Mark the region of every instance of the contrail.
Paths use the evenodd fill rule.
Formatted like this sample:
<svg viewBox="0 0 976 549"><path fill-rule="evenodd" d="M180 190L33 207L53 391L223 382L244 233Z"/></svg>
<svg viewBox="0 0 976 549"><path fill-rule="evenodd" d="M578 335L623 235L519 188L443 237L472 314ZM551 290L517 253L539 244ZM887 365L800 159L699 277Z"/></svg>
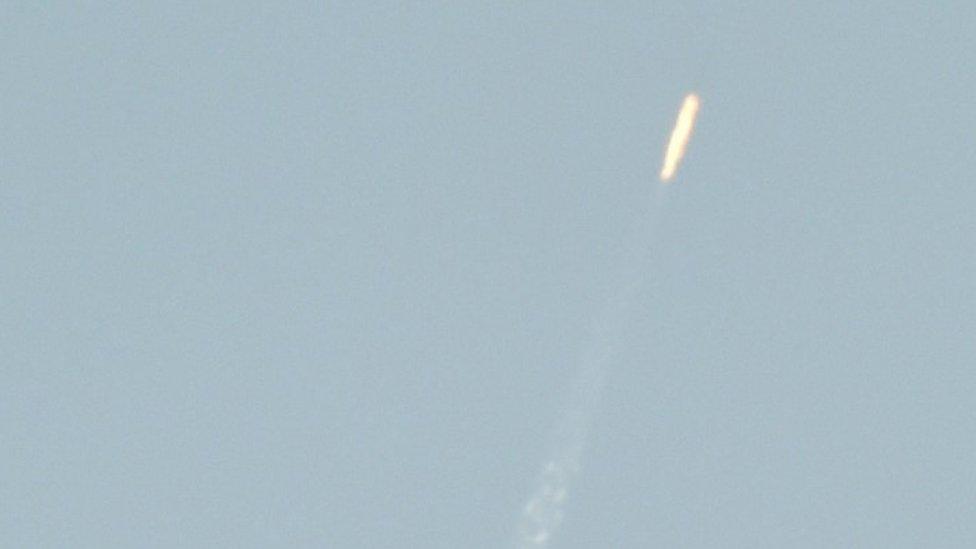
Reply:
<svg viewBox="0 0 976 549"><path fill-rule="evenodd" d="M651 242L648 238L659 217L658 212L664 196L659 194L656 208L642 212L625 244L622 256L623 267L614 278L609 299L604 308L594 319L578 371L569 392L564 414L556 425L549 458L544 464L535 488L522 509L516 545L517 549L538 549L547 547L563 518L564 508L572 481L579 474L592 419L598 407L604 388L607 370L617 351L626 325L629 307L645 276L643 269L645 257Z"/></svg>
<svg viewBox="0 0 976 549"><path fill-rule="evenodd" d="M671 135L667 148L660 176L661 182L667 182L673 177L684 154L694 126L695 120L700 104L700 100L696 94L692 93L686 96L680 109L676 123Z"/></svg>
<svg viewBox="0 0 976 549"><path fill-rule="evenodd" d="M522 509L516 545L516 549L538 549L547 547L563 519L564 507L573 480L579 472L592 418L598 406L604 388L607 369L619 345L630 304L643 279L642 269L646 253L652 241L647 236L652 236L666 197L664 184L659 186L655 209L639 216L631 237L626 242L623 269L611 290L611 297L601 314L597 316L592 328L591 342L581 357L580 368L570 392L565 414L557 424L550 458L545 462L535 488ZM674 174L691 134L700 102L698 96L692 93L686 96L670 139L661 173L661 182L667 182Z"/></svg>

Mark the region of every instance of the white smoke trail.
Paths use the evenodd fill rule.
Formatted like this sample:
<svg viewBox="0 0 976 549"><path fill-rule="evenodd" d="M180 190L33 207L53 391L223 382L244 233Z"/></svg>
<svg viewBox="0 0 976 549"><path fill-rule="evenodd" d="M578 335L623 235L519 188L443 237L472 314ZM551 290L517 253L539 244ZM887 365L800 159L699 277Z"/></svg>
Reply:
<svg viewBox="0 0 976 549"><path fill-rule="evenodd" d="M546 548L563 519L564 507L573 480L579 472L592 418L598 407L604 388L607 369L619 346L630 305L642 279L644 261L664 200L664 185L658 188L656 206L638 216L632 235L625 243L623 268L611 289L610 299L602 312L594 320L590 342L584 351L578 373L571 388L565 414L556 426L551 457L545 462L535 489L522 509L516 545L518 549Z"/></svg>

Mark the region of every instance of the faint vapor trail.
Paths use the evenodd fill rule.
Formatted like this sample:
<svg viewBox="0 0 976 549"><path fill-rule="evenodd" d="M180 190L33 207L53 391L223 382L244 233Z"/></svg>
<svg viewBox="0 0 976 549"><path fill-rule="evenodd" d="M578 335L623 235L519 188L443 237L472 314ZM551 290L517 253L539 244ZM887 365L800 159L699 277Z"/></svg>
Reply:
<svg viewBox="0 0 976 549"><path fill-rule="evenodd" d="M520 549L546 548L562 521L565 503L573 480L579 471L592 419L603 393L607 369L618 348L630 305L642 281L645 255L653 240L655 226L665 203L667 182L673 177L689 141L700 104L698 96L691 92L685 97L669 142L660 176L662 182L659 186L654 208L639 215L630 238L625 241L623 268L611 288L607 305L594 320L590 341L581 358L580 368L570 392L565 414L557 424L550 458L545 463L535 488L522 510L516 547Z"/></svg>
<svg viewBox="0 0 976 549"><path fill-rule="evenodd" d="M674 175L680 162L683 157L694 126L695 120L700 104L700 100L696 94L690 93L685 98L682 105L668 144L660 176L661 181L668 182Z"/></svg>
<svg viewBox="0 0 976 549"><path fill-rule="evenodd" d="M579 369L571 387L564 414L557 423L550 458L545 462L535 488L522 510L516 547L520 549L546 548L562 520L564 506L572 482L579 472L592 418L598 407L604 388L607 369L618 348L628 315L628 309L643 279L644 258L652 242L653 229L657 222L664 198L663 189L659 189L655 207L640 213L630 236L625 242L619 278L614 277L607 304L593 322L588 344L584 349Z"/></svg>

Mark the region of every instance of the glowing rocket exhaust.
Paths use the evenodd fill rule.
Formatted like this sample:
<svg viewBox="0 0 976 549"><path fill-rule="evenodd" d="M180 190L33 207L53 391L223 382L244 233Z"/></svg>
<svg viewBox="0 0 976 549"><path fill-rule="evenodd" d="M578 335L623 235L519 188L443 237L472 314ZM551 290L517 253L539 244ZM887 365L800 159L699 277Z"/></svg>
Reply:
<svg viewBox="0 0 976 549"><path fill-rule="evenodd" d="M696 94L692 93L686 96L679 112L677 120L669 141L660 175L660 179L664 182L669 181L674 175L681 160L685 153L688 142L691 136L696 117L700 104L700 100Z"/></svg>

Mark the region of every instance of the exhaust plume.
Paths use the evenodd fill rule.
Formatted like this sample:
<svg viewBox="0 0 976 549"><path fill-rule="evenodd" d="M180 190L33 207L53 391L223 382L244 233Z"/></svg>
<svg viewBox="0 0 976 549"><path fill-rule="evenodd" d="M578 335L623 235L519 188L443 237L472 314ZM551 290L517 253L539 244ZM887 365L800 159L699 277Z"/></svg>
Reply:
<svg viewBox="0 0 976 549"><path fill-rule="evenodd" d="M568 496L574 480L580 473L591 426L601 400L609 367L622 344L622 339L635 297L646 277L648 251L654 240L655 228L664 204L666 185L659 185L654 207L638 216L630 236L622 245L621 268L617 270L609 287L605 307L594 318L590 333L582 350L578 372L570 385L565 408L555 427L549 458L545 461L534 488L521 510L515 549L546 549L563 520ZM662 182L667 182L674 174L691 134L699 105L699 97L692 93L685 97L669 142L661 176Z"/></svg>
<svg viewBox="0 0 976 549"><path fill-rule="evenodd" d="M684 154L694 126L695 120L700 104L700 100L696 94L690 93L684 99L668 144L660 176L661 181L666 182L673 177Z"/></svg>
<svg viewBox="0 0 976 549"><path fill-rule="evenodd" d="M608 287L605 305L595 316L581 354L578 370L570 384L563 412L554 429L549 458L545 461L533 491L522 508L515 545L516 549L541 549L548 548L563 519L569 493L576 478L580 473L592 423L602 398L609 368L621 347L635 297L646 277L646 259L659 215L641 215L636 219L629 238L624 239L620 257L621 267L616 269ZM658 200L655 212L660 208L662 200ZM561 383L557 378L553 388Z"/></svg>

